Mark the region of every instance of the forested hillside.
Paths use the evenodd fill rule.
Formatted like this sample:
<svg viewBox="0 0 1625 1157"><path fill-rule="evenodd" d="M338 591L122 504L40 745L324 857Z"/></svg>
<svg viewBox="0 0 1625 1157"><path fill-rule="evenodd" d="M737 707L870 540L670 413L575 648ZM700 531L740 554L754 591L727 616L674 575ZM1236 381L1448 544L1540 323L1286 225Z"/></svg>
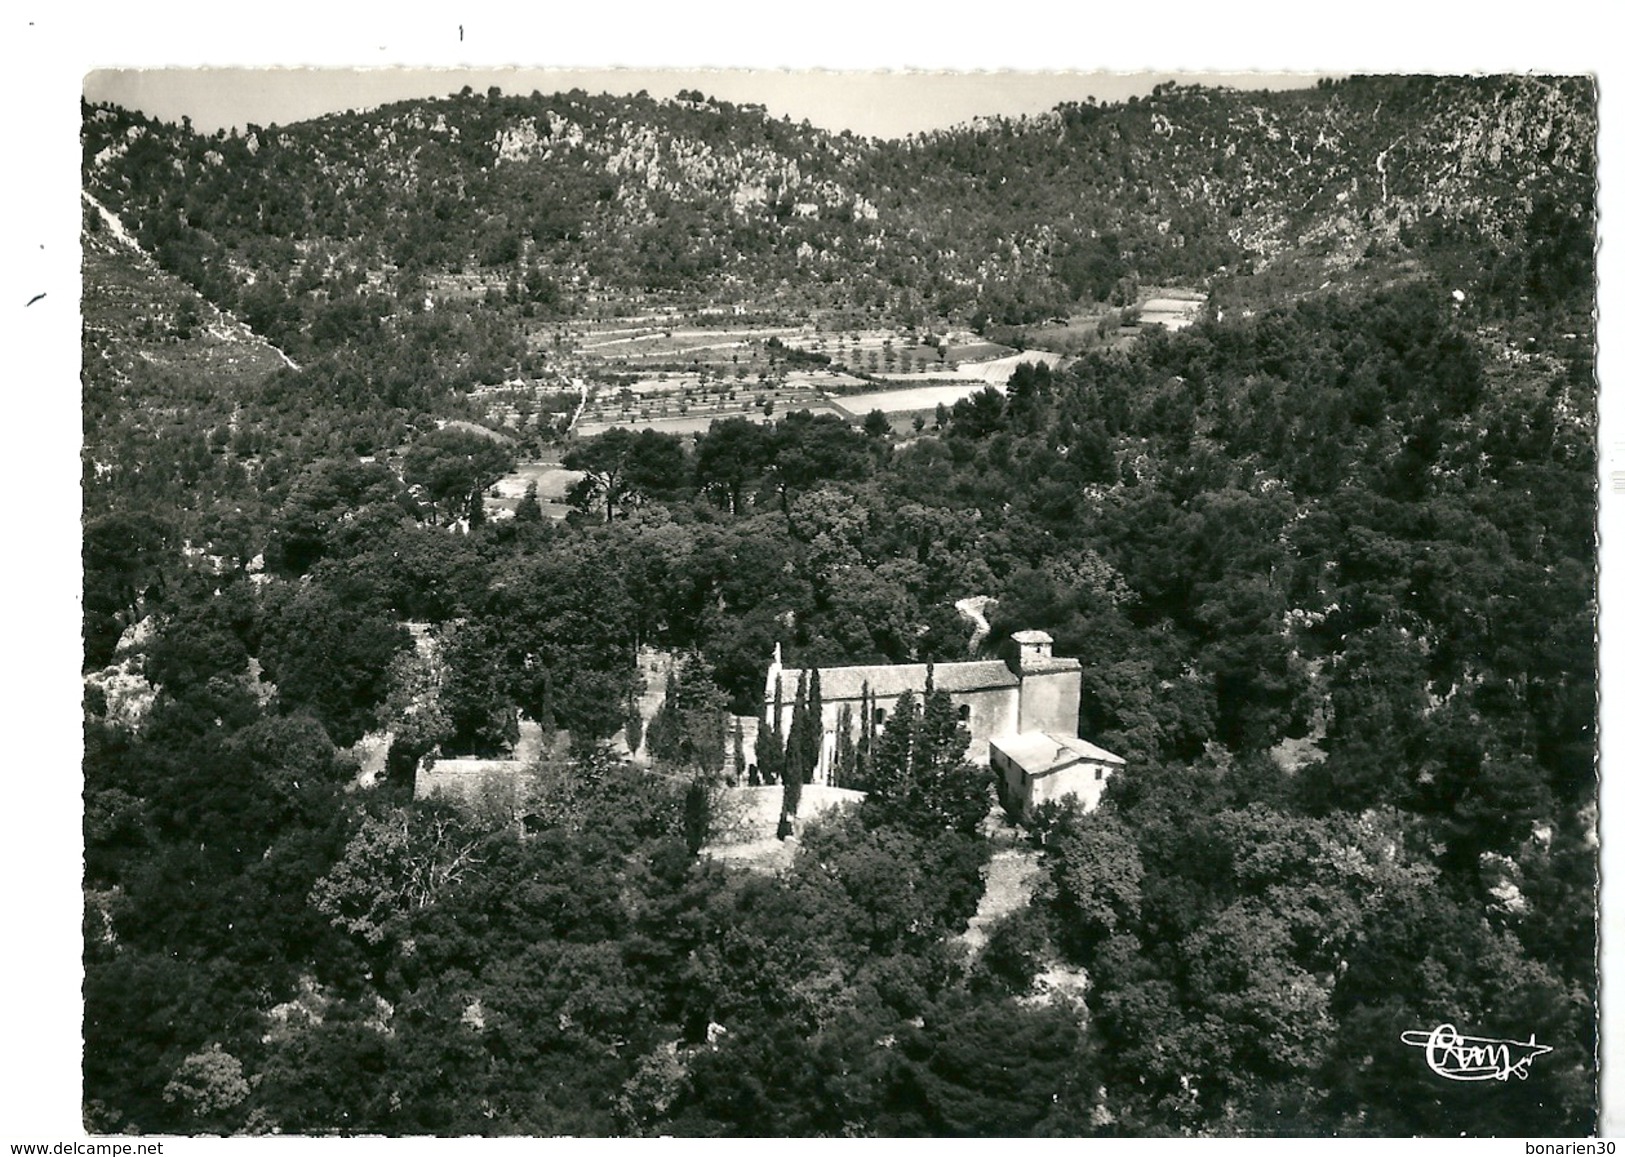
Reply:
<svg viewBox="0 0 1625 1157"><path fill-rule="evenodd" d="M449 274L469 274L544 313L584 308L583 292L655 291L715 301L774 300L925 316L962 310L1014 324L1061 312L1078 299L1105 300L1123 279L1166 282L1290 267L1301 277L1366 270L1370 281L1404 275L1439 248L1466 249L1503 279L1507 257L1533 257L1552 207L1590 213L1595 127L1589 81L1536 78L1355 78L1302 92L1252 93L1163 85L1152 96L1120 106L1070 105L1033 119L997 120L898 142L840 137L700 96L674 102L604 96L477 93L206 137L114 109L93 110L85 122L86 181L170 267L219 304L237 303L249 321L299 359L382 327L416 336L420 300Z"/></svg>
<svg viewBox="0 0 1625 1157"><path fill-rule="evenodd" d="M1358 78L1286 95L1162 86L1152 97L887 142L832 135L708 99L471 94L207 137L112 107L84 108L85 1120L91 1131L805 1136L1586 1134L1597 1127L1594 92L1589 80ZM1210 305L1190 328L1097 344L1059 366L1030 365L906 430L805 411L723 419L693 437L620 429L551 447L579 475L568 519L546 518L533 492L507 519L487 516L488 488L540 444L494 423L475 388L576 373L550 334L569 319L725 307L758 318L990 329L1136 300L1142 283L1199 286ZM783 872L727 865L705 851L720 792L720 712L755 716L775 643L790 667L973 658L957 600L990 595L988 655L1015 629L1043 628L1084 665L1080 732L1127 759L1096 812L1047 811L1020 836L1042 860L1039 889L972 953L962 939L992 848L952 720L934 698L865 752L867 801L805 825ZM524 809L412 799L421 757L508 754L524 717L544 725ZM1440 1025L1551 1046L1523 1080L1454 1085L1434 1077L1400 1034ZM623 758L646 649L680 657L684 687L651 765ZM363 773L358 739L393 737L381 774Z"/></svg>

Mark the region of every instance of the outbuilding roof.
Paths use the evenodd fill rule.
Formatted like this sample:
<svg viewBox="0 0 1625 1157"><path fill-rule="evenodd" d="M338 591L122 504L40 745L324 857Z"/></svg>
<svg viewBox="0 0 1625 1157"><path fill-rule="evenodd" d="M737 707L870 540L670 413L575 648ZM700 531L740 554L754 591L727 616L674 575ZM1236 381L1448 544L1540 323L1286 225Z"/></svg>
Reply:
<svg viewBox="0 0 1625 1157"><path fill-rule="evenodd" d="M1046 731L1033 731L1007 737L995 738L990 741L991 747L1002 753L1031 777L1039 777L1081 763L1102 763L1117 766L1126 764L1123 758L1077 736L1068 736Z"/></svg>

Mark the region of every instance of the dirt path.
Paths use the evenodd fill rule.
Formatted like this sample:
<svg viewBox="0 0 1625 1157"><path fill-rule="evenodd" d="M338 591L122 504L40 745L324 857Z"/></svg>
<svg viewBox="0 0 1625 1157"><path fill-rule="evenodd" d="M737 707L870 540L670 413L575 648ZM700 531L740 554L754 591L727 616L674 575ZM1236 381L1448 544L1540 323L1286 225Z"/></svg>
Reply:
<svg viewBox="0 0 1625 1157"><path fill-rule="evenodd" d="M637 665L644 682L644 689L638 699L637 709L643 725L645 736L641 736L638 751L628 751L631 757L641 763L646 763L648 758L644 742L648 725L663 703L670 671L675 659L673 654L645 646L638 652ZM627 747L624 727L612 737L612 742Z"/></svg>
<svg viewBox="0 0 1625 1157"><path fill-rule="evenodd" d="M583 413L588 403L589 397L589 388L585 378L575 378L572 383L579 389L579 401L569 423L568 430L573 432L579 424Z"/></svg>
<svg viewBox="0 0 1625 1157"><path fill-rule="evenodd" d="M778 821L782 810L783 788L779 785L753 787L747 786L725 789L714 822L713 838L705 849L705 854L719 860L768 872L780 871L791 866L799 841L794 837L782 840L777 838ZM861 801L863 792L808 783L804 785L795 830L800 831L803 825L832 808Z"/></svg>
<svg viewBox="0 0 1625 1157"><path fill-rule="evenodd" d="M990 605L996 605L996 600L990 596L980 595L959 600L954 604L957 611L974 625L973 633L967 645L967 653L973 654L990 632L991 628L984 614Z"/></svg>
<svg viewBox="0 0 1625 1157"><path fill-rule="evenodd" d="M226 324L209 327L213 336L218 340L226 342L242 341L246 337L261 343L279 357L285 365L297 371L301 367L283 351L236 317L219 309L199 294L198 300ZM151 268L158 268L156 262L140 245L124 226L120 217L86 190L81 190L81 198L96 211L108 233L116 243L129 249Z"/></svg>
<svg viewBox="0 0 1625 1157"><path fill-rule="evenodd" d="M81 197L97 211L109 234L119 243L145 257L146 255L134 238L124 227L120 218L86 190L81 190Z"/></svg>
<svg viewBox="0 0 1625 1157"><path fill-rule="evenodd" d="M989 927L1000 918L1025 906L1030 902L1041 876L1040 853L1023 843L1021 831L1010 822L1001 808L996 806L981 827L993 845L993 854L984 874L984 892L977 909L960 938L974 956L986 945Z"/></svg>

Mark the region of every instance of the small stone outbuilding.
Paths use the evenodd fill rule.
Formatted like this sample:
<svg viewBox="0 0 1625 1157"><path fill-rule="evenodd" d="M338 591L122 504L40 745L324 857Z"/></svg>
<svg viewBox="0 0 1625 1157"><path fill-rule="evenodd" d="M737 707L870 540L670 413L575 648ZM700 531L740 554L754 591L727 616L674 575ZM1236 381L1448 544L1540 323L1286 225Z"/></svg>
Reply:
<svg viewBox="0 0 1625 1157"><path fill-rule="evenodd" d="M1038 730L991 741L989 765L996 775L1000 798L1007 811L1019 818L1029 815L1034 806L1072 795L1086 812L1097 806L1109 777L1126 763L1121 757L1076 736Z"/></svg>

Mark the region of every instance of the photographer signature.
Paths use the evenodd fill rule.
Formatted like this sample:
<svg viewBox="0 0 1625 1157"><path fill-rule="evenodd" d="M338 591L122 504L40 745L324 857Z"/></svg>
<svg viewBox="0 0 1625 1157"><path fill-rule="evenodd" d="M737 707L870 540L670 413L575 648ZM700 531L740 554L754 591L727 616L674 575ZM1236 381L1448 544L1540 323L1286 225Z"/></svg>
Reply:
<svg viewBox="0 0 1625 1157"><path fill-rule="evenodd" d="M1455 1081L1506 1080L1513 1076L1526 1080L1534 1058L1552 1051L1550 1047L1537 1044L1532 1033L1527 1042L1463 1036L1450 1024L1442 1024L1428 1032L1414 1030L1401 1033L1401 1040L1405 1044L1423 1048L1429 1069L1441 1077Z"/></svg>

